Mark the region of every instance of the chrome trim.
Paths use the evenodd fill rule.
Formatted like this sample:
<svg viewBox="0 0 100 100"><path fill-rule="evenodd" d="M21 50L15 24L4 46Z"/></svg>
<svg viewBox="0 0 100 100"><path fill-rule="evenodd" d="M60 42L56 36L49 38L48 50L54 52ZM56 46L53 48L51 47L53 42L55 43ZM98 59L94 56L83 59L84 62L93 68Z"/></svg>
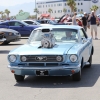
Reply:
<svg viewBox="0 0 100 100"><path fill-rule="evenodd" d="M8 65L8 68L13 69L20 69L18 70L27 69L35 69L33 70L38 69L80 69L81 64L80 64L76 66L74 66L70 65L72 66L68 65L58 66L54 67L56 66L52 67L41 67L43 66L39 67L27 67L29 66L24 67L20 67L12 66Z"/></svg>

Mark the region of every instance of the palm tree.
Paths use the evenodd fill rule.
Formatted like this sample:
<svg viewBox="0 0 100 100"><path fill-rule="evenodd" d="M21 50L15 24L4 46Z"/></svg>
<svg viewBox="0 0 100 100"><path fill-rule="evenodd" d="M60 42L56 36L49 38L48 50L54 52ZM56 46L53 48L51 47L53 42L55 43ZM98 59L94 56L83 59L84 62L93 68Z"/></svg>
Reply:
<svg viewBox="0 0 100 100"><path fill-rule="evenodd" d="M95 5L94 5L90 8L92 12L92 9L95 13L99 8L99 7Z"/></svg>
<svg viewBox="0 0 100 100"><path fill-rule="evenodd" d="M7 9L5 9L5 12L8 18L9 18L10 11Z"/></svg>
<svg viewBox="0 0 100 100"><path fill-rule="evenodd" d="M51 17L51 12L53 12L51 8L49 8L48 11L50 14Z"/></svg>
<svg viewBox="0 0 100 100"><path fill-rule="evenodd" d="M0 13L1 15L1 19L3 19L4 12L2 11Z"/></svg>
<svg viewBox="0 0 100 100"><path fill-rule="evenodd" d="M71 9L71 13L75 11L76 7L76 5L75 0L67 0L67 4Z"/></svg>
<svg viewBox="0 0 100 100"><path fill-rule="evenodd" d="M63 12L66 13L67 9L65 8L64 7Z"/></svg>
<svg viewBox="0 0 100 100"><path fill-rule="evenodd" d="M36 14L36 20L37 18L37 14L39 14L39 10L36 8L35 7L34 11Z"/></svg>

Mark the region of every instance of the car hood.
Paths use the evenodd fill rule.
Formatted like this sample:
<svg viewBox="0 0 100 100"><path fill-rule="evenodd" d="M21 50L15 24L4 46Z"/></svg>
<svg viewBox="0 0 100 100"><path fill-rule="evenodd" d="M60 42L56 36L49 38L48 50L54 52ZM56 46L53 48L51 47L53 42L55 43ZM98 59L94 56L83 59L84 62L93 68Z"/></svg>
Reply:
<svg viewBox="0 0 100 100"><path fill-rule="evenodd" d="M74 43L66 43L68 44L64 43L57 43L54 47L49 49L47 48L37 48L41 45L39 44L35 43L37 44L29 44L31 45L26 44L22 46L20 46L20 47L16 49L11 51L10 54L26 55L60 55L67 54L70 49L76 44Z"/></svg>
<svg viewBox="0 0 100 100"><path fill-rule="evenodd" d="M0 28L0 32L7 32L18 33L18 32L12 29L2 28Z"/></svg>

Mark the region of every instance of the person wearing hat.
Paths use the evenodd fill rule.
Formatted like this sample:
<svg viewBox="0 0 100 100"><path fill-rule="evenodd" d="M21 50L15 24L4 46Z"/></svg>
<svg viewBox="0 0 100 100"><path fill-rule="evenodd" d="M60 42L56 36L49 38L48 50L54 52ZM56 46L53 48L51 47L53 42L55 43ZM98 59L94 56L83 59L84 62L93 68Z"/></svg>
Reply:
<svg viewBox="0 0 100 100"><path fill-rule="evenodd" d="M84 12L84 16L82 18L82 25L85 31L87 31L87 20L88 22L87 14L88 13Z"/></svg>
<svg viewBox="0 0 100 100"><path fill-rule="evenodd" d="M97 16L96 16L94 11L92 11L90 16L89 16L88 20L90 20L91 26L91 36L93 39L93 29L95 33L95 39L99 39L97 37L97 23L96 25Z"/></svg>

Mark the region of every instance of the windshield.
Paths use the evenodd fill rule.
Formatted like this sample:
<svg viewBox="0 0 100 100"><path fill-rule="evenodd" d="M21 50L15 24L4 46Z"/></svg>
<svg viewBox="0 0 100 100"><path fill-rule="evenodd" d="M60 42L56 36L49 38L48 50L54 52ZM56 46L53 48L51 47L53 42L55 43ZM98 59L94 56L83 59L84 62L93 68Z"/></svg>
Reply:
<svg viewBox="0 0 100 100"><path fill-rule="evenodd" d="M56 29L52 29L51 33L52 33L54 37L56 42L77 42L78 38L78 31L75 29L66 29L60 28L58 29L57 27ZM43 34L41 30L36 30L32 32L30 37L29 40L30 43L35 42L41 41L43 37L42 38Z"/></svg>

